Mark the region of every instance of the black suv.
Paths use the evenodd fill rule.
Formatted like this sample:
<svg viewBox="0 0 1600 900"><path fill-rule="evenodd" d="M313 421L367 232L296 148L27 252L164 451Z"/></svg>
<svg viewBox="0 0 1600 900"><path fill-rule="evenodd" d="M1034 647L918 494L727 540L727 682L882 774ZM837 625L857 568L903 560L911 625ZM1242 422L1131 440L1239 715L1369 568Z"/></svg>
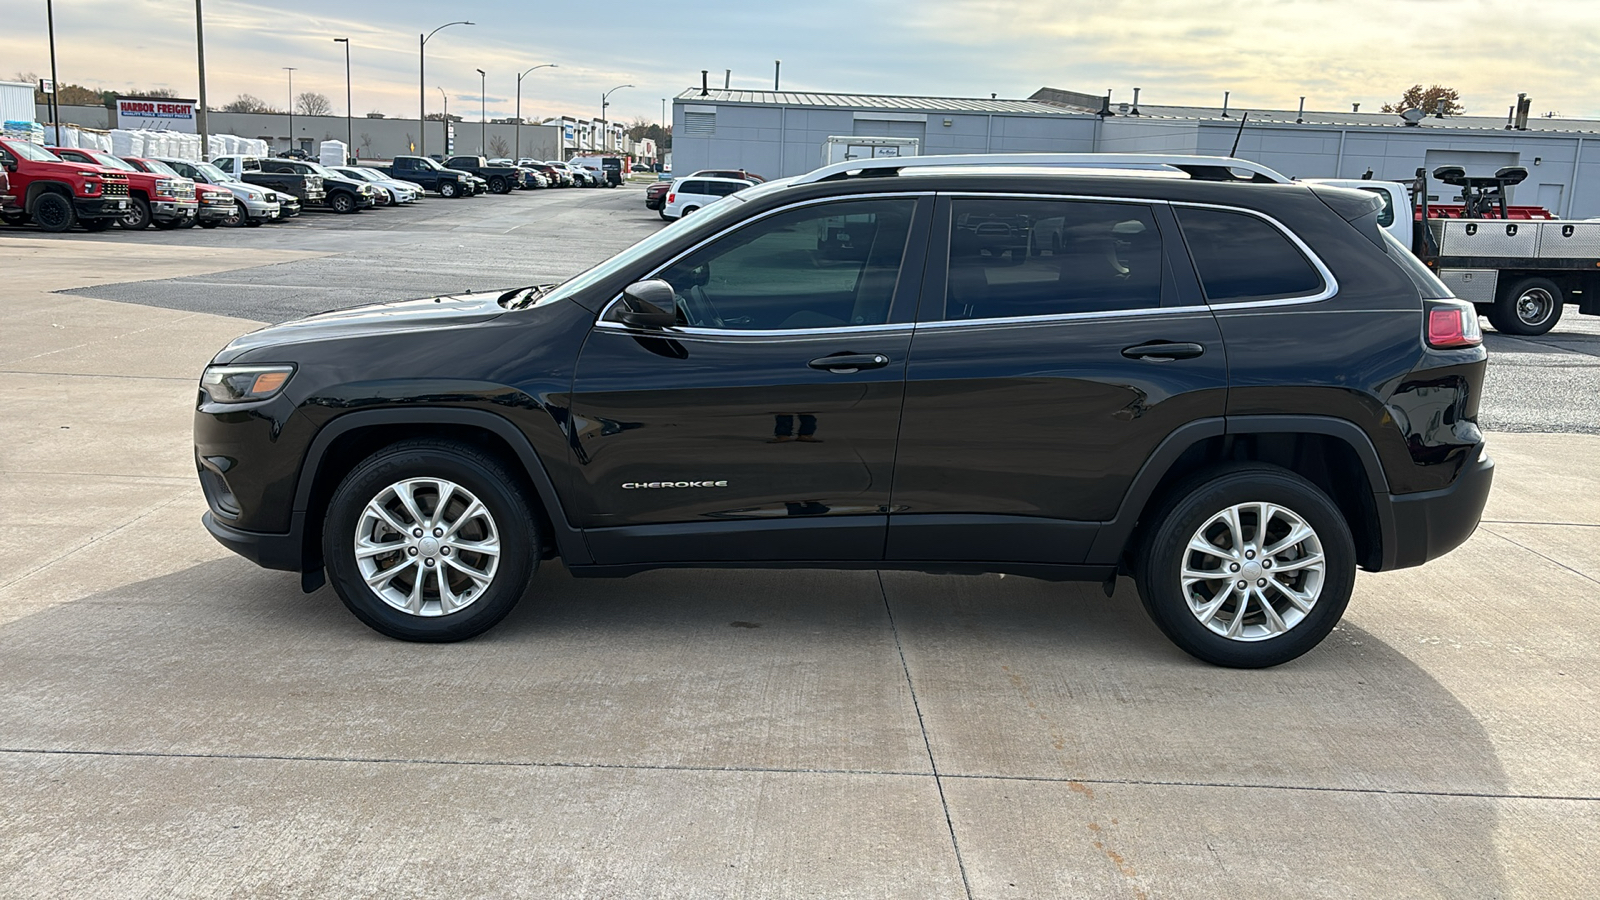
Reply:
<svg viewBox="0 0 1600 900"><path fill-rule="evenodd" d="M196 459L210 509L203 522L220 542L263 566L300 572L307 591L329 578L348 608L380 633L419 642L465 639L494 625L526 591L539 560L560 556L574 576L620 576L655 567L756 566L991 572L1105 583L1131 573L1150 616L1185 651L1216 664L1258 668L1292 659L1319 643L1343 614L1358 566L1373 571L1419 565L1456 547L1476 528L1493 473L1476 420L1486 361L1475 314L1376 225L1380 200L1366 193L1291 183L1253 163L1192 157L1155 159L1147 169L1104 170L1103 156L857 160L736 193L562 284L354 308L268 328L234 340L203 374L195 423Z"/></svg>

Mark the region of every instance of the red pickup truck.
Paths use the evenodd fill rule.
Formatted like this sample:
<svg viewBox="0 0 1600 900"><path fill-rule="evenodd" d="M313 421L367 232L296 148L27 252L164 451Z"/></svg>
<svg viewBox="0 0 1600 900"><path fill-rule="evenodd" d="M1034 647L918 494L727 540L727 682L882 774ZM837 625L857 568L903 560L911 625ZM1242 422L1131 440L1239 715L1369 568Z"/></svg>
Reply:
<svg viewBox="0 0 1600 900"><path fill-rule="evenodd" d="M51 147L47 148L63 160L101 166L107 169L120 171L126 176L131 197L128 211L121 221L123 228L140 231L153 223L157 228L170 229L193 223L199 209L193 182L179 177L146 172L105 151L75 148Z"/></svg>
<svg viewBox="0 0 1600 900"><path fill-rule="evenodd" d="M127 178L121 171L75 162L66 162L39 145L12 139L0 139L0 167L8 173L14 199L0 207L0 220L15 225L34 221L45 231L62 232L79 223L89 231L103 231L127 214L130 204Z"/></svg>

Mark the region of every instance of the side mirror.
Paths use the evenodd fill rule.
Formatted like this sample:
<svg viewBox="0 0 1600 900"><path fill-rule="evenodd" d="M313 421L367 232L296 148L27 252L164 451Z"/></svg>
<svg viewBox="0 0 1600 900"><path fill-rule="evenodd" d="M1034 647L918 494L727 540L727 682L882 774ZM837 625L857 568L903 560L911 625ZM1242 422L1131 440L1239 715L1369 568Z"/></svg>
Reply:
<svg viewBox="0 0 1600 900"><path fill-rule="evenodd" d="M645 328L664 328L673 325L677 319L675 293L671 285L659 278L633 283L624 289L619 317L622 322L631 326Z"/></svg>

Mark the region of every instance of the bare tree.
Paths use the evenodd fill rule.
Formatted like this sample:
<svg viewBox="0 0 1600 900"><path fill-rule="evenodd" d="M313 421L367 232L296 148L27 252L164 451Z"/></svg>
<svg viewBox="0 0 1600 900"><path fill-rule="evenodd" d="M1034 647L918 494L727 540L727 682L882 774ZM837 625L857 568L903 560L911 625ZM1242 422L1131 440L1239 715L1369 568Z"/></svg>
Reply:
<svg viewBox="0 0 1600 900"><path fill-rule="evenodd" d="M489 139L489 150L492 156L497 158L508 157L512 148L503 136L496 134Z"/></svg>
<svg viewBox="0 0 1600 900"><path fill-rule="evenodd" d="M296 113L300 115L313 116L321 116L332 115L333 107L326 95L315 92L303 92L296 97Z"/></svg>
<svg viewBox="0 0 1600 900"><path fill-rule="evenodd" d="M222 112L234 113L277 114L281 112L260 98L247 93L239 94L234 100L221 107Z"/></svg>
<svg viewBox="0 0 1600 900"><path fill-rule="evenodd" d="M1436 107L1442 100L1444 115L1456 115L1464 112L1465 108L1460 102L1461 97L1456 89L1436 84L1424 89L1419 83L1406 89L1398 102L1383 104L1382 111L1386 113L1401 113L1411 109L1418 109L1428 114L1434 114Z"/></svg>
<svg viewBox="0 0 1600 900"><path fill-rule="evenodd" d="M372 136L368 133L360 133L360 144L365 152L366 156L370 157L373 140Z"/></svg>

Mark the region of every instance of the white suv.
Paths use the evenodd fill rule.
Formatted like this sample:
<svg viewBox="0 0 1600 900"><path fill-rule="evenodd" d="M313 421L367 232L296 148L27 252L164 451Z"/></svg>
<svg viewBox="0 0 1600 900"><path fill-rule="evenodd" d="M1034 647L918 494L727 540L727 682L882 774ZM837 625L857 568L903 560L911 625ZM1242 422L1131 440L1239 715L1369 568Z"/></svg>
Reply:
<svg viewBox="0 0 1600 900"><path fill-rule="evenodd" d="M724 197L755 185L753 181L733 178L688 176L675 181L669 190L663 210L663 217L667 219L677 219L688 215L703 207Z"/></svg>

